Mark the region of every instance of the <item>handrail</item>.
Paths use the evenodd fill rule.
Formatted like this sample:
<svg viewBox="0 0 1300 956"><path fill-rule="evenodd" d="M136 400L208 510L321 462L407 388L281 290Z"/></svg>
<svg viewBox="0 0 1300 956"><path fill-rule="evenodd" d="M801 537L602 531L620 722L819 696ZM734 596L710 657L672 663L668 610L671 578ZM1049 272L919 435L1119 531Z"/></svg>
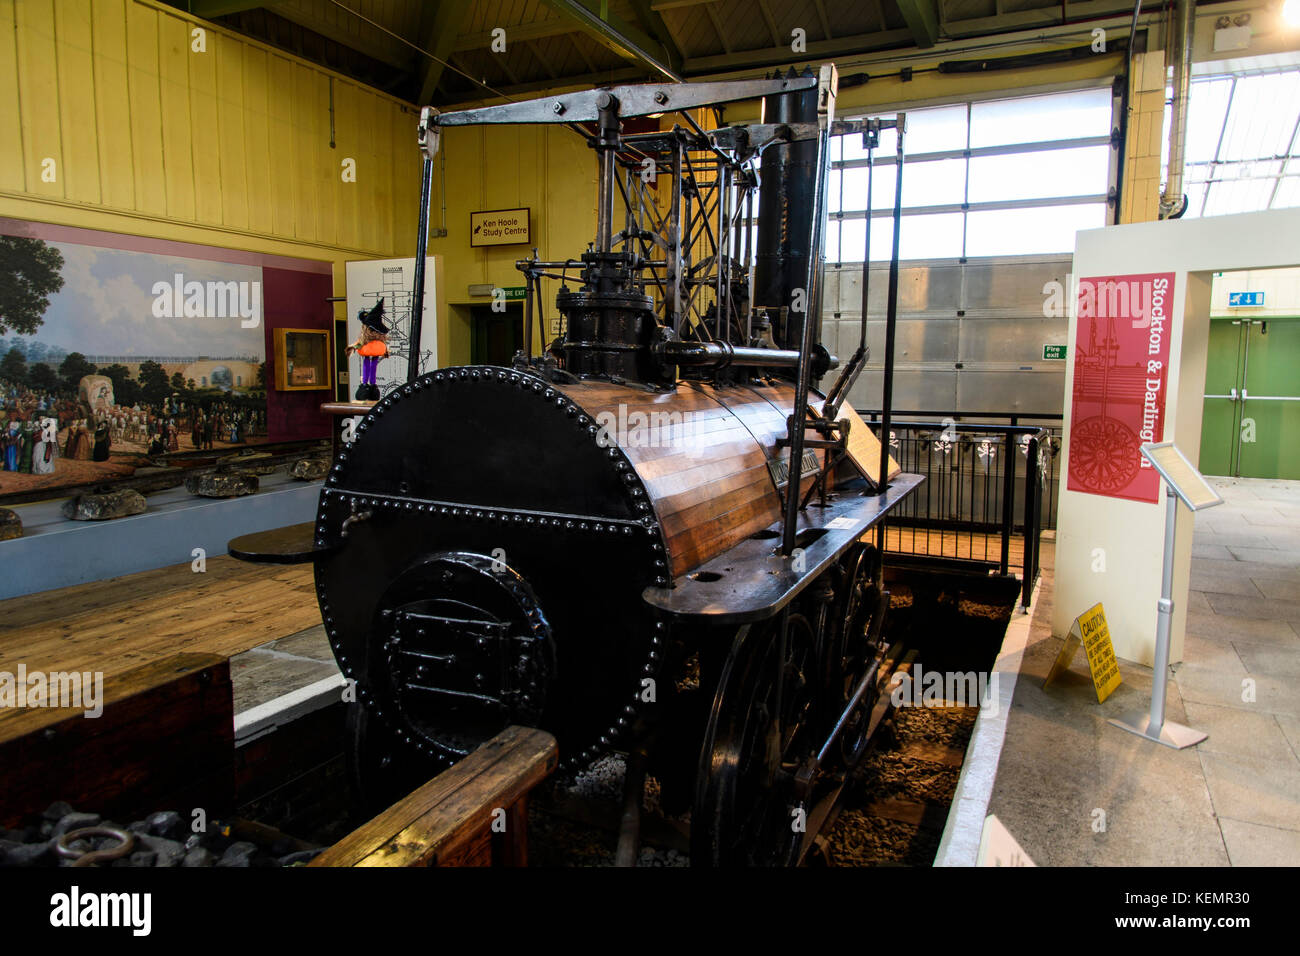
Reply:
<svg viewBox="0 0 1300 956"><path fill-rule="evenodd" d="M961 419L978 417L1010 419L1013 424L1020 419L1050 421L1063 421L1063 413L1042 413L983 411L964 411L960 412L936 410L893 410L890 415L921 416L950 418L961 424ZM882 412L878 409L854 408L860 416L874 421Z"/></svg>
<svg viewBox="0 0 1300 956"><path fill-rule="evenodd" d="M941 564L967 567L981 564L1006 577L1011 571L1011 542L1016 532L1016 505L1022 505L1021 605L1027 607L1040 570L1040 538L1044 522L1044 483L1056 480L1050 465L1058 426L904 421L891 423L891 443L904 470L927 473L926 494L912 498L912 506L890 517L890 524L900 530L892 551ZM1019 475L1018 448L1024 455L1023 475ZM1017 477L1024 487L1017 502ZM938 554L933 551L936 528L939 542ZM903 533L911 528L910 541Z"/></svg>

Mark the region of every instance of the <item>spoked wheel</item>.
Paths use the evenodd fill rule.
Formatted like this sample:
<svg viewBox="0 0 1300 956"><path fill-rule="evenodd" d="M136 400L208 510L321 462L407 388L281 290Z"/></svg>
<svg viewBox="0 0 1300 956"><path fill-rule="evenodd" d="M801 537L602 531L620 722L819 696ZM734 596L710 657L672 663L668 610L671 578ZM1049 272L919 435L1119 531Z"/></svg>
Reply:
<svg viewBox="0 0 1300 956"><path fill-rule="evenodd" d="M1138 445L1138 437L1122 422L1102 415L1085 419L1073 428L1070 440L1070 479L1078 478L1083 489L1100 493L1115 493L1121 491L1132 482L1139 468L1139 459L1131 450Z"/></svg>
<svg viewBox="0 0 1300 956"><path fill-rule="evenodd" d="M828 685L832 690L832 721L843 711L858 683L876 657L883 621L884 608L878 580L879 552L871 545L863 545L855 552L851 552L845 563L845 578L840 588L834 611L835 634L828 662ZM847 767L853 767L866 748L870 714L876 702L876 695L870 692L852 713L839 742L840 755Z"/></svg>
<svg viewBox="0 0 1300 956"><path fill-rule="evenodd" d="M727 866L785 866L797 863L805 837L802 807L795 794L795 773L818 747L815 706L819 686L815 636L810 622L800 614L790 614L785 651L782 656L779 621L741 629L722 668L704 740L691 825L692 861L698 865Z"/></svg>

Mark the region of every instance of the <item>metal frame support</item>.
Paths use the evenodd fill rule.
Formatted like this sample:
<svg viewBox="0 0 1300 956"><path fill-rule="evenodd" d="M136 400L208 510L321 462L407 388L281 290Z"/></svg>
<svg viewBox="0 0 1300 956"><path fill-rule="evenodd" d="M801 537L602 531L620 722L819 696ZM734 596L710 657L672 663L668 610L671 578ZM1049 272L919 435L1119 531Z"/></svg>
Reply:
<svg viewBox="0 0 1300 956"><path fill-rule="evenodd" d="M804 299L805 310L801 335L797 383L793 407L788 423L789 471L786 489L782 554L789 557L795 549L809 391L811 382L811 364L812 348L809 319L813 309L819 307L826 197L828 185L830 127L833 122L838 82L838 73L833 63L822 65L818 80L818 104L817 177L811 221L807 277Z"/></svg>
<svg viewBox="0 0 1300 956"><path fill-rule="evenodd" d="M440 135L434 120L438 111L426 106L422 111L417 133L417 143L423 156L421 190L416 248L411 318L409 332L409 347L407 381L412 382L419 376L420 348L422 337L422 327L432 180L433 172L433 157L440 146Z"/></svg>
<svg viewBox="0 0 1300 956"><path fill-rule="evenodd" d="M1149 711L1131 714L1121 719L1111 718L1109 723L1142 737L1175 749L1183 749L1207 739L1208 734L1165 719L1172 619L1174 607L1172 596L1175 533L1179 498L1171 484L1166 486L1166 512L1161 594L1158 604L1158 622L1152 680L1152 695Z"/></svg>
<svg viewBox="0 0 1300 956"><path fill-rule="evenodd" d="M882 391L882 411L880 440L881 452L877 493L884 493L889 483L889 457L898 293L904 136L906 125L906 114L898 113L896 120L896 180L893 215L894 228L888 282L885 346ZM868 249L866 256L869 265L870 253Z"/></svg>

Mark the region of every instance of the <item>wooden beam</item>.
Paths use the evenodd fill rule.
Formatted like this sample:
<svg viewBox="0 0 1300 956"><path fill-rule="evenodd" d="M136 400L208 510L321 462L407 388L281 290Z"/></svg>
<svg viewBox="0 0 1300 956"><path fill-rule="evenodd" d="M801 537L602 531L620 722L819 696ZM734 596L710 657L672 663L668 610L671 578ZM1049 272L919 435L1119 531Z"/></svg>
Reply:
<svg viewBox="0 0 1300 956"><path fill-rule="evenodd" d="M644 77L644 70L630 67L614 71L602 71L554 80L546 79L526 82L510 86L499 87L497 91L510 97L543 91L550 93L589 88L595 86L636 81ZM447 108L494 102L496 98L480 89L464 93L459 99L451 100L444 104ZM464 67L463 63L453 60L460 67Z"/></svg>
<svg viewBox="0 0 1300 956"><path fill-rule="evenodd" d="M545 58L541 55L537 49L535 41L525 41L525 45L529 51L538 61L551 80L555 80L557 75Z"/></svg>
<svg viewBox="0 0 1300 956"><path fill-rule="evenodd" d="M913 35L917 48L927 48L934 46L939 34L939 22L934 0L896 0L897 6Z"/></svg>
<svg viewBox="0 0 1300 956"><path fill-rule="evenodd" d="M809 62L827 56L844 56L903 47L915 40L909 28L883 32L857 35L824 41L808 42L805 57ZM693 58L686 60L685 69L687 76L711 73L745 67L788 64L791 58L789 45L763 49L731 52L721 55Z"/></svg>
<svg viewBox="0 0 1300 956"><path fill-rule="evenodd" d="M447 61L454 49L457 38L466 21L472 4L467 0L441 0L435 5L426 5L422 12L419 36L421 48L434 55L425 59L421 76L420 93L416 104L423 105L429 104L441 80Z"/></svg>
<svg viewBox="0 0 1300 956"><path fill-rule="evenodd" d="M680 65L685 58L682 49L660 14L651 8L650 0L628 0L642 29L660 43L667 51L670 63Z"/></svg>
<svg viewBox="0 0 1300 956"><path fill-rule="evenodd" d="M597 0L546 0L557 12L570 19L585 32L629 62L638 63L674 81L680 80L680 65L672 62L671 52L660 43L637 27L628 23L608 10L608 4Z"/></svg>
<svg viewBox="0 0 1300 956"><path fill-rule="evenodd" d="M223 16L259 8L274 8L281 0L191 0L187 2L181 0L169 4L174 7L197 17L210 20Z"/></svg>
<svg viewBox="0 0 1300 956"><path fill-rule="evenodd" d="M576 32L566 34L571 44L591 73L598 72L597 68L580 41L583 35Z"/></svg>
<svg viewBox="0 0 1300 956"><path fill-rule="evenodd" d="M400 70L410 64L410 47L391 37L361 20L356 20L359 32L350 32L342 27L341 22L327 19L321 14L326 8L311 8L290 4L275 6L273 13L325 38ZM340 12L337 7L328 9Z"/></svg>
<svg viewBox="0 0 1300 956"><path fill-rule="evenodd" d="M538 39L578 32L572 20L565 17L552 17L506 28L507 43ZM491 31L487 31L471 34L465 34L457 38L452 52L462 52L490 48L493 38Z"/></svg>
<svg viewBox="0 0 1300 956"><path fill-rule="evenodd" d="M769 31L774 46L782 45L783 39L779 32L767 0L758 0L758 3Z"/></svg>
<svg viewBox="0 0 1300 956"><path fill-rule="evenodd" d="M955 19L948 16L945 22L945 39L1006 33L1042 27L1057 27L1061 25L1060 6L1005 12L1004 0L996 0L997 15ZM1110 17L1123 17L1126 24L1131 17L1133 5L1122 0L1088 0L1070 4L1070 16L1073 21L1098 20ZM1147 4L1143 6L1144 23L1147 17Z"/></svg>
<svg viewBox="0 0 1300 956"><path fill-rule="evenodd" d="M825 39L834 39L834 37L823 0L815 0L815 4L824 33Z"/></svg>
<svg viewBox="0 0 1300 956"><path fill-rule="evenodd" d="M707 14L718 36L724 50L728 55L732 52L730 44L728 40L726 32L723 28L715 7L710 1L706 7Z"/></svg>

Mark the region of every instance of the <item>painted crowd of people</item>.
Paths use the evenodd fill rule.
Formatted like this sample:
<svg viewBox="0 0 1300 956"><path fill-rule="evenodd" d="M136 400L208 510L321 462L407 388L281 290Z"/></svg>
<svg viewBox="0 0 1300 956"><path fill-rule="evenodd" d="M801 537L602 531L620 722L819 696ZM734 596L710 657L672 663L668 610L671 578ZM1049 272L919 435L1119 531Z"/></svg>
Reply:
<svg viewBox="0 0 1300 956"><path fill-rule="evenodd" d="M115 405L97 415L86 415L87 407L65 396L0 380L0 397L4 398L0 424L0 470L36 474L52 474L56 459L107 462L114 446L128 443L144 447L150 457L181 451L180 436L188 433L194 450L212 450L216 441L235 446L266 434L266 411L231 401L191 401L174 394L156 403L136 403L130 406ZM67 430L61 444L57 436Z"/></svg>

